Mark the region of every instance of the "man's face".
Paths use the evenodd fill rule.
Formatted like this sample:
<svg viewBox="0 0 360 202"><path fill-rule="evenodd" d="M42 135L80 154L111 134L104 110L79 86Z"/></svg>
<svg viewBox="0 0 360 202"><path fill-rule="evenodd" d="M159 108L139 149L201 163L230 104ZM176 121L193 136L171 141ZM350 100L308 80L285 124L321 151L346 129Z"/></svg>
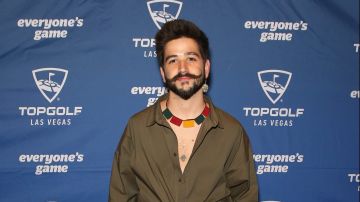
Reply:
<svg viewBox="0 0 360 202"><path fill-rule="evenodd" d="M163 80L168 88L173 92L182 98L186 100L196 93L201 88L208 76L210 68L210 63L207 59L205 62L200 53L199 48L195 40L189 38L184 37L176 39L170 41L165 45L164 52L164 67L160 69Z"/></svg>

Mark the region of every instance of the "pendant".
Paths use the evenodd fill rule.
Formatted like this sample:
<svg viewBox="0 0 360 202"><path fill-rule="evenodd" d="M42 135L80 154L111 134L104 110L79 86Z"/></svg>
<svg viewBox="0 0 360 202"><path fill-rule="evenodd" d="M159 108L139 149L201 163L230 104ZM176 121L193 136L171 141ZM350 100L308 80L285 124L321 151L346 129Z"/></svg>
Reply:
<svg viewBox="0 0 360 202"><path fill-rule="evenodd" d="M181 155L180 159L181 161L185 161L186 159L186 157L184 153L183 155Z"/></svg>

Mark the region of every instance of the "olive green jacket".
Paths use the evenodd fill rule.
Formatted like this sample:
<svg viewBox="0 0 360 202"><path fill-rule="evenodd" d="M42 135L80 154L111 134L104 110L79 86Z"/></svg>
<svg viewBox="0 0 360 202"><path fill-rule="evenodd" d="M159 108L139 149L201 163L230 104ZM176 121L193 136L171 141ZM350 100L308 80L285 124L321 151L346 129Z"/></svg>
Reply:
<svg viewBox="0 0 360 202"><path fill-rule="evenodd" d="M244 201L249 202L258 201L258 188L250 144L249 140L243 128L238 121L223 111L213 106L210 100L206 98L211 110L210 115L203 122L195 143L192 153L183 173L179 164L177 139L173 131L161 112L160 101L167 98L165 94L152 106L147 108L131 117L127 125L114 157L110 183L109 202L144 201L155 202L159 201L172 202L233 201Z"/></svg>

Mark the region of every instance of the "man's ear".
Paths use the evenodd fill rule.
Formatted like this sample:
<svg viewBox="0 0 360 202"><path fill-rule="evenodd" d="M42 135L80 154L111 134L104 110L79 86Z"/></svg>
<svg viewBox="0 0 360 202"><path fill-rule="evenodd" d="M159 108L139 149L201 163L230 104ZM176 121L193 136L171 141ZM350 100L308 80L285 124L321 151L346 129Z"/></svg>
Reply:
<svg viewBox="0 0 360 202"><path fill-rule="evenodd" d="M205 78L208 79L210 72L210 65L211 67L210 61L208 58L205 62L204 68L205 70Z"/></svg>
<svg viewBox="0 0 360 202"><path fill-rule="evenodd" d="M164 83L166 82L165 77L165 75L163 67L160 67L160 71L162 79Z"/></svg>

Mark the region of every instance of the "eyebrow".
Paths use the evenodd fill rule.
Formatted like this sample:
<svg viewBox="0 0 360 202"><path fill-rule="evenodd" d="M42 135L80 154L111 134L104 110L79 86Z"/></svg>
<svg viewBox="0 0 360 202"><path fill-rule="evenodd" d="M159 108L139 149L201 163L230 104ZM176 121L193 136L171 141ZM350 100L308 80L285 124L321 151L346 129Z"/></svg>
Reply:
<svg viewBox="0 0 360 202"><path fill-rule="evenodd" d="M183 55L189 56L190 55L194 55L198 57L200 57L200 55L198 53L194 52L187 52ZM165 60L166 61L168 61L168 59L179 56L177 55L170 55L166 57Z"/></svg>

